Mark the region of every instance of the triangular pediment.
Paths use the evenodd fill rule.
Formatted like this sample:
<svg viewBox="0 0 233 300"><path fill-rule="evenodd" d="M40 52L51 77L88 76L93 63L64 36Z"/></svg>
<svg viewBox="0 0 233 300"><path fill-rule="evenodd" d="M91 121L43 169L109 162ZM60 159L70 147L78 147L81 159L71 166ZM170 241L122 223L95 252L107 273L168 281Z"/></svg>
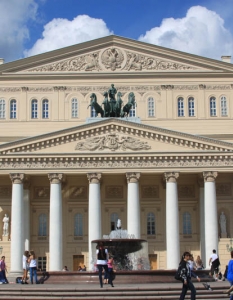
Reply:
<svg viewBox="0 0 233 300"><path fill-rule="evenodd" d="M115 36L110 36L68 47L20 60L15 62L4 64L0 66L0 73L35 74L43 74L78 73L82 74L103 73L137 73L176 72L226 72L233 71L233 66L230 64L170 49L133 40Z"/></svg>
<svg viewBox="0 0 233 300"><path fill-rule="evenodd" d="M71 155L78 157L86 156L95 157L107 155L112 156L130 155L136 157L141 154L154 156L165 155L187 155L195 154L206 155L209 153L233 152L233 144L212 139L174 131L124 120L125 119L108 118L110 119L101 119L98 121L46 134L0 145L0 157L15 157L24 155L26 157L36 155L49 155L51 156L60 155L64 157Z"/></svg>

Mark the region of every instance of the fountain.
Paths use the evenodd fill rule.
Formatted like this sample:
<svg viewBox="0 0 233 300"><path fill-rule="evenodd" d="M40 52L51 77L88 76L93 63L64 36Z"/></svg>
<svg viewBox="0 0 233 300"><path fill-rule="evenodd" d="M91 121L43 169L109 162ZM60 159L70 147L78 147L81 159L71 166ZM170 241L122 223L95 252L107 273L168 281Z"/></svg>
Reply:
<svg viewBox="0 0 233 300"><path fill-rule="evenodd" d="M150 265L148 257L148 250L147 241L142 239L136 239L134 235L130 234L125 230L121 228L121 220L118 218L116 230L111 231L109 235L104 235L103 239L93 240L92 243L92 253L96 254L95 253L95 248L98 243L102 242L104 246L108 249L109 254L114 257L114 264L116 269L125 271L140 270L150 270ZM93 262L97 259L93 256Z"/></svg>

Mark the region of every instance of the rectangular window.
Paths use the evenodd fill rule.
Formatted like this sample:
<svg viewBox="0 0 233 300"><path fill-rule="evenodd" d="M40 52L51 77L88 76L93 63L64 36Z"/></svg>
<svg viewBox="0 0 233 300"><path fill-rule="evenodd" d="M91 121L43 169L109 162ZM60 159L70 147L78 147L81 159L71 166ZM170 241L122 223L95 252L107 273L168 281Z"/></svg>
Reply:
<svg viewBox="0 0 233 300"><path fill-rule="evenodd" d="M183 98L179 98L178 101L178 117L183 117L184 115L184 99Z"/></svg>
<svg viewBox="0 0 233 300"><path fill-rule="evenodd" d="M216 98L215 97L211 97L210 100L210 116L216 116L217 115L216 110Z"/></svg>
<svg viewBox="0 0 233 300"><path fill-rule="evenodd" d="M47 259L44 255L44 257L38 257L38 269L41 271L46 271L47 265Z"/></svg>
<svg viewBox="0 0 233 300"><path fill-rule="evenodd" d="M189 117L191 117L195 116L194 103L194 98L189 98L188 101Z"/></svg>

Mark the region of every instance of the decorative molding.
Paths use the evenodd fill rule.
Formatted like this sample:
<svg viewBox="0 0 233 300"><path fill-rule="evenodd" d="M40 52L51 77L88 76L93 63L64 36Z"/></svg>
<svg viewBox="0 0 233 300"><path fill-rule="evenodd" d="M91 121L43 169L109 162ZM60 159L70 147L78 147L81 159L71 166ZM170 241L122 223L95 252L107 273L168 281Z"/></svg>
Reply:
<svg viewBox="0 0 233 300"><path fill-rule="evenodd" d="M59 173L50 173L49 175L48 173L48 177L49 179L51 184L60 184L62 182L63 174Z"/></svg>
<svg viewBox="0 0 233 300"><path fill-rule="evenodd" d="M21 87L22 92L26 92L30 89L28 87Z"/></svg>
<svg viewBox="0 0 233 300"><path fill-rule="evenodd" d="M66 86L55 86L53 87L54 91L66 91L67 87L66 89Z"/></svg>
<svg viewBox="0 0 233 300"><path fill-rule="evenodd" d="M161 85L161 90L170 90L174 89L174 85Z"/></svg>
<svg viewBox="0 0 233 300"><path fill-rule="evenodd" d="M11 180L13 184L23 184L24 176L24 174L22 173L12 173L9 175Z"/></svg>
<svg viewBox="0 0 233 300"><path fill-rule="evenodd" d="M50 92L54 91L54 88L52 87L43 86L39 87L30 87L27 89L31 92Z"/></svg>
<svg viewBox="0 0 233 300"><path fill-rule="evenodd" d="M105 188L105 192L106 198L111 199L122 199L123 197L123 186L119 186L120 185L116 186L106 186Z"/></svg>
<svg viewBox="0 0 233 300"><path fill-rule="evenodd" d="M0 92L21 92L21 88L19 87L1 87L0 90Z"/></svg>
<svg viewBox="0 0 233 300"><path fill-rule="evenodd" d="M174 182L176 183L179 176L179 173L177 172L168 172L164 173L164 176L166 180L166 182Z"/></svg>
<svg viewBox="0 0 233 300"><path fill-rule="evenodd" d="M101 173L88 173L87 176L88 179L90 184L93 183L99 184L101 179L101 175L102 177Z"/></svg>
<svg viewBox="0 0 233 300"><path fill-rule="evenodd" d="M230 183L216 183L216 195L219 196L232 196L232 184Z"/></svg>
<svg viewBox="0 0 233 300"><path fill-rule="evenodd" d="M206 85L206 89L209 90L229 90L231 89L231 85Z"/></svg>
<svg viewBox="0 0 233 300"><path fill-rule="evenodd" d="M87 199L87 187L85 186L72 186L71 188L70 186L69 193L69 199Z"/></svg>
<svg viewBox="0 0 233 300"><path fill-rule="evenodd" d="M49 199L50 197L50 187L35 187L34 190L34 198L37 199Z"/></svg>
<svg viewBox="0 0 233 300"><path fill-rule="evenodd" d="M181 198L195 198L195 186L193 185L178 185L178 197Z"/></svg>
<svg viewBox="0 0 233 300"><path fill-rule="evenodd" d="M110 134L102 136L93 137L80 142L76 145L75 150L90 150L88 151L101 150L108 149L112 151L121 150L125 151L128 150L149 150L151 147L146 143L148 142L142 142L138 139L132 138L134 137L126 136L120 136L114 133L115 134Z"/></svg>
<svg viewBox="0 0 233 300"><path fill-rule="evenodd" d="M141 188L141 197L143 198L147 198L158 199L159 197L159 186L157 185L142 185Z"/></svg>
<svg viewBox="0 0 233 300"><path fill-rule="evenodd" d="M0 198L2 199L4 197L11 197L11 195L12 187L10 186L0 186Z"/></svg>
<svg viewBox="0 0 233 300"><path fill-rule="evenodd" d="M204 181L207 182L214 182L217 176L218 176L218 172L210 171L206 172L203 172Z"/></svg>
<svg viewBox="0 0 233 300"><path fill-rule="evenodd" d="M127 183L138 183L140 177L140 173L132 172L128 172L127 174L126 172Z"/></svg>

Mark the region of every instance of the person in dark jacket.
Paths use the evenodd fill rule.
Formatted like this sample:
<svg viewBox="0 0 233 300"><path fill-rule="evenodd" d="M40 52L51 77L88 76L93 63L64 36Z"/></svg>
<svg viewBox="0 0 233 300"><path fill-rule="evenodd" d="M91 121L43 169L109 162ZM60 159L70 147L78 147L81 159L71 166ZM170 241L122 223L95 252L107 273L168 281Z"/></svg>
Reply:
<svg viewBox="0 0 233 300"><path fill-rule="evenodd" d="M191 292L191 300L196 300L196 290L191 280L191 277L193 277L197 279L200 283L200 278L192 271L191 271L190 267L189 262L188 262L191 256L192 255L188 252L184 252L180 263L180 267L181 271L180 270L180 275L182 279L183 284L182 289L182 291L180 295L180 300L184 300L184 299L189 288Z"/></svg>

